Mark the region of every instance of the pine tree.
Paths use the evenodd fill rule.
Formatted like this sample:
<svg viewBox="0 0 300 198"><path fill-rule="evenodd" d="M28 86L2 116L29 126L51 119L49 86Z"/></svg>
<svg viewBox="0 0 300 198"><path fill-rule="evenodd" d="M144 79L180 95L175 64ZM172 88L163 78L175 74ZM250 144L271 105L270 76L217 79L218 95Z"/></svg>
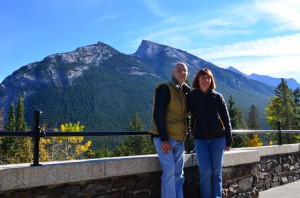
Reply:
<svg viewBox="0 0 300 198"><path fill-rule="evenodd" d="M230 97L228 101L229 105L228 107L228 111L230 116L231 121L231 125L233 129L236 129L237 123L237 111L235 107L234 106L235 102L232 95L230 95Z"/></svg>
<svg viewBox="0 0 300 198"><path fill-rule="evenodd" d="M14 163L16 162L16 155L18 152L18 143L17 138L13 137L3 137L0 146L0 153L2 157L1 162L5 164ZM7 119L7 123L5 126L6 130L9 131L14 132L15 130L15 121L14 106L13 102L12 102L8 112L7 115L8 115Z"/></svg>
<svg viewBox="0 0 300 198"><path fill-rule="evenodd" d="M239 110L239 108L234 107L235 103L234 99L233 99L232 95L231 95L228 101L229 105L228 108L229 114L231 121L232 129L237 129L239 126L239 116L241 116L241 110ZM242 147L246 146L246 136L242 135L238 135L234 134L233 137L233 142L232 147Z"/></svg>
<svg viewBox="0 0 300 198"><path fill-rule="evenodd" d="M3 154L4 154L2 149L3 141L4 139L5 141L5 137L0 137L0 164L3 164L4 163ZM0 108L0 130L2 131L4 128L4 109L2 108Z"/></svg>
<svg viewBox="0 0 300 198"><path fill-rule="evenodd" d="M243 129L247 128L247 126L244 116L243 109L242 111L241 107L237 107L236 110L237 115L236 118L236 129Z"/></svg>
<svg viewBox="0 0 300 198"><path fill-rule="evenodd" d="M294 98L295 103L299 105L300 103L300 88L299 87L297 88L293 91L294 96L295 100Z"/></svg>
<svg viewBox="0 0 300 198"><path fill-rule="evenodd" d="M144 125L141 120L138 113L136 112L134 116L131 120L129 124L129 130L132 131L140 131L144 130Z"/></svg>
<svg viewBox="0 0 300 198"><path fill-rule="evenodd" d="M8 114L8 120L6 126L6 130L9 131L15 131L16 127L15 129L15 121L16 123L15 115L14 104L12 101Z"/></svg>
<svg viewBox="0 0 300 198"><path fill-rule="evenodd" d="M295 116L293 120L294 127L295 129L299 129L300 127L300 89L299 87L297 88L293 91L294 97L295 106L294 109ZM300 134L298 134L299 135L300 137Z"/></svg>
<svg viewBox="0 0 300 198"><path fill-rule="evenodd" d="M18 152L16 158L18 162L26 163L31 161L32 156L31 152L32 148L32 144L29 138L25 138L21 137L16 139L18 140ZM15 125L16 131L22 132L26 132L27 130L27 125L25 121L24 113L25 109L23 101L20 95L19 94L18 101L16 108L16 120Z"/></svg>
<svg viewBox="0 0 300 198"><path fill-rule="evenodd" d="M259 129L260 126L258 117L259 113L258 110L255 105L252 104L249 109L248 118L248 123L247 121L248 129L255 130Z"/></svg>
<svg viewBox="0 0 300 198"><path fill-rule="evenodd" d="M288 130L292 129L293 125L292 120L291 118L295 115L293 115L293 110L295 106L294 96L292 91L289 88L285 80L283 78L281 82L275 90L275 93L278 98L280 98L282 106L281 119L282 123L282 127L287 130Z"/></svg>
<svg viewBox="0 0 300 198"><path fill-rule="evenodd" d="M25 109L24 104L20 95L18 98L18 101L16 109L16 131L26 131L27 127L27 125L25 121L24 113Z"/></svg>
<svg viewBox="0 0 300 198"><path fill-rule="evenodd" d="M4 130L4 108L0 108L0 130Z"/></svg>
<svg viewBox="0 0 300 198"><path fill-rule="evenodd" d="M31 161L32 157L32 143L30 139L30 138L21 137L15 138L17 137L7 137L3 139L1 147L3 151L6 159L6 163L27 163ZM8 113L8 121L6 125L6 130L9 131L21 131L25 132L27 130L26 125L26 123L24 117L24 112L25 110L23 102L20 96L18 102L16 109L16 113L15 111L13 102L12 101L11 106Z"/></svg>
<svg viewBox="0 0 300 198"><path fill-rule="evenodd" d="M275 90L275 97L271 98L266 109L266 114L267 120L274 129L277 129L277 120L281 120L281 128L285 130L291 130L296 128L297 126L298 121L294 121L300 116L297 113L298 106L296 102L298 100L295 96L293 92L289 88L286 81L283 78L280 83ZM292 143L294 142L293 138L293 134L282 134L283 142L284 143Z"/></svg>
<svg viewBox="0 0 300 198"><path fill-rule="evenodd" d="M258 117L259 113L258 110L255 105L252 104L249 109L247 125L248 125L248 129L255 130L259 129L260 125L259 124ZM262 146L263 144L260 139L261 139L260 136L263 139L269 140L269 139L267 135L263 134L261 135L255 134L252 134L248 135L249 142L248 140L248 146ZM267 137L264 138L264 136L267 136Z"/></svg>
<svg viewBox="0 0 300 198"><path fill-rule="evenodd" d="M152 141L150 136L140 135L135 135L133 136L129 136L125 137L123 141L119 144L119 146L114 149L114 152L116 156L124 156L135 155L150 154L155 153L155 149ZM140 119L138 113L135 113L129 124L129 126L128 130L133 131L140 131L144 130L144 125Z"/></svg>

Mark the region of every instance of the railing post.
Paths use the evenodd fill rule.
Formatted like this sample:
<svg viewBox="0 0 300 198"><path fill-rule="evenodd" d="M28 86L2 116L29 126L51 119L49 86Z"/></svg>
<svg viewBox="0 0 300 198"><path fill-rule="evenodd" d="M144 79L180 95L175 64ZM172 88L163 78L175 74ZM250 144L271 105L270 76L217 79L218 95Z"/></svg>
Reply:
<svg viewBox="0 0 300 198"><path fill-rule="evenodd" d="M30 165L32 166L39 166L42 164L39 164L39 145L41 132L40 123L40 117L42 113L41 111L37 110L36 110L33 112L34 116L34 132L33 139L34 143L33 152L34 156L33 157L33 164Z"/></svg>
<svg viewBox="0 0 300 198"><path fill-rule="evenodd" d="M281 125L281 121L279 120L277 120L278 132L278 145L282 145L282 138Z"/></svg>

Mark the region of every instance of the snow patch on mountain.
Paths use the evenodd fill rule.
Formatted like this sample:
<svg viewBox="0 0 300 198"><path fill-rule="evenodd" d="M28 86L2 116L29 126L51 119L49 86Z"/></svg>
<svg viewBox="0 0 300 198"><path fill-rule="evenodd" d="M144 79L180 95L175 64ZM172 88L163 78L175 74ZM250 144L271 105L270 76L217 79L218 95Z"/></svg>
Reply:
<svg viewBox="0 0 300 198"><path fill-rule="evenodd" d="M87 66L79 66L81 67L77 67L73 70L71 70L68 72L68 76L67 76L70 82L70 83L75 79L83 75L83 71L87 70L90 68Z"/></svg>
<svg viewBox="0 0 300 198"><path fill-rule="evenodd" d="M117 51L110 47L102 43L98 43L98 44L82 47L79 48L72 52L64 53L59 53L47 56L44 60L45 61L53 63L61 63L61 62L69 64L78 62L79 61L83 62L85 64L91 64L99 66L101 62L110 58L114 55Z"/></svg>
<svg viewBox="0 0 300 198"><path fill-rule="evenodd" d="M154 74L146 72L133 71L129 74L132 75L142 76L149 75L160 79L162 78Z"/></svg>
<svg viewBox="0 0 300 198"><path fill-rule="evenodd" d="M148 75L153 76L157 78L162 78L154 74L148 72L144 72L140 71L140 68L136 67L131 67L131 71L130 71L129 75L133 75L142 76Z"/></svg>
<svg viewBox="0 0 300 198"><path fill-rule="evenodd" d="M167 47L165 50L166 54L170 57L174 58L178 58L180 60L185 60L186 58L186 53L184 53L173 48Z"/></svg>
<svg viewBox="0 0 300 198"><path fill-rule="evenodd" d="M66 63L73 63L77 61L77 57L73 54L60 54L57 56L61 56L61 60Z"/></svg>
<svg viewBox="0 0 300 198"><path fill-rule="evenodd" d="M33 80L36 78L34 76L28 73L24 73L26 74L23 74L23 77L29 80Z"/></svg>
<svg viewBox="0 0 300 198"><path fill-rule="evenodd" d="M80 61L81 61L87 64L93 64L99 66L101 62L110 58L114 56L113 55L117 53L117 51L112 48L111 47L100 42L95 45L91 45L79 48L73 52L72 52L69 54L75 53L75 56L79 57Z"/></svg>
<svg viewBox="0 0 300 198"><path fill-rule="evenodd" d="M130 75L136 75L143 76L149 74L146 72L132 71L131 71Z"/></svg>
<svg viewBox="0 0 300 198"><path fill-rule="evenodd" d="M50 75L53 80L57 80L59 77L59 73L56 68L56 65L52 64L50 65L49 66L47 70L48 74Z"/></svg>

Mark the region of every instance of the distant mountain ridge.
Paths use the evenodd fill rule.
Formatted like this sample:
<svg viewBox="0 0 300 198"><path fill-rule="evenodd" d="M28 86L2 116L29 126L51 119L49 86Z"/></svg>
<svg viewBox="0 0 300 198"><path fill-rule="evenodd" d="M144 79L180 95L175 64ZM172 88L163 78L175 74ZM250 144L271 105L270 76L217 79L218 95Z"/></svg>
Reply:
<svg viewBox="0 0 300 198"><path fill-rule="evenodd" d="M228 69L246 77L252 79L262 82L269 85L277 87L280 83L282 78L277 78L265 75L261 75L253 73L254 74L248 75L241 72L235 68L231 66L227 68ZM294 90L295 89L298 87L300 87L300 85L295 79L291 78L283 78L287 83L290 89Z"/></svg>
<svg viewBox="0 0 300 198"><path fill-rule="evenodd" d="M126 130L131 118L138 112L147 130L151 119L153 92L158 83L169 81L171 77L173 67L178 62L185 62L188 66L190 83L199 69L204 67L212 70L217 84L217 91L221 92L227 101L232 94L236 103L244 112L248 112L249 108L252 104L256 105L260 112L260 121L263 128L267 127L263 112L269 99L274 95L274 87L248 78L230 70L224 69L182 50L149 41L143 40L135 53L130 55L124 54L102 42L78 48L71 52L49 55L41 61L32 63L22 67L3 80L0 86L0 106L5 108L6 113L12 101L15 105L19 94L23 97L26 110L25 115L28 123L32 123L32 112L37 109L43 111L42 117L47 126L57 127L64 123L79 121L86 126L85 130Z"/></svg>

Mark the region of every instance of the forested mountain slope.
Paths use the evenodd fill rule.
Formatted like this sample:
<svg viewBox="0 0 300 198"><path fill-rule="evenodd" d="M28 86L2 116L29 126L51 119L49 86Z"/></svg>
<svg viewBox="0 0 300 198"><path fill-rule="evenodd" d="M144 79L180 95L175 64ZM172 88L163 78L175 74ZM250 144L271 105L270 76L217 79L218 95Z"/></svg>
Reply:
<svg viewBox="0 0 300 198"><path fill-rule="evenodd" d="M80 121L82 125L86 126L85 130L97 131L102 130L126 130L130 120L137 111L147 130L151 117L153 90L159 82L169 81L173 66L180 61L187 63L189 70L189 81L192 82L193 78L198 70L203 67L211 69L216 78L217 88L224 96L227 101L232 94L237 105L242 107L245 113L253 103L260 111L260 122L266 126L263 112L270 97L274 96L274 87L247 78L235 72L220 68L213 64L182 50L149 41L143 40L135 53L130 55L124 54L102 42L92 45L81 47L72 52L53 54L38 62L32 63L22 67L4 80L0 85L0 105L7 111L12 101L16 103L19 94L23 97L26 111L25 115L28 123L32 123L32 112L37 109L43 111L42 120L50 127L57 127L63 123Z"/></svg>

